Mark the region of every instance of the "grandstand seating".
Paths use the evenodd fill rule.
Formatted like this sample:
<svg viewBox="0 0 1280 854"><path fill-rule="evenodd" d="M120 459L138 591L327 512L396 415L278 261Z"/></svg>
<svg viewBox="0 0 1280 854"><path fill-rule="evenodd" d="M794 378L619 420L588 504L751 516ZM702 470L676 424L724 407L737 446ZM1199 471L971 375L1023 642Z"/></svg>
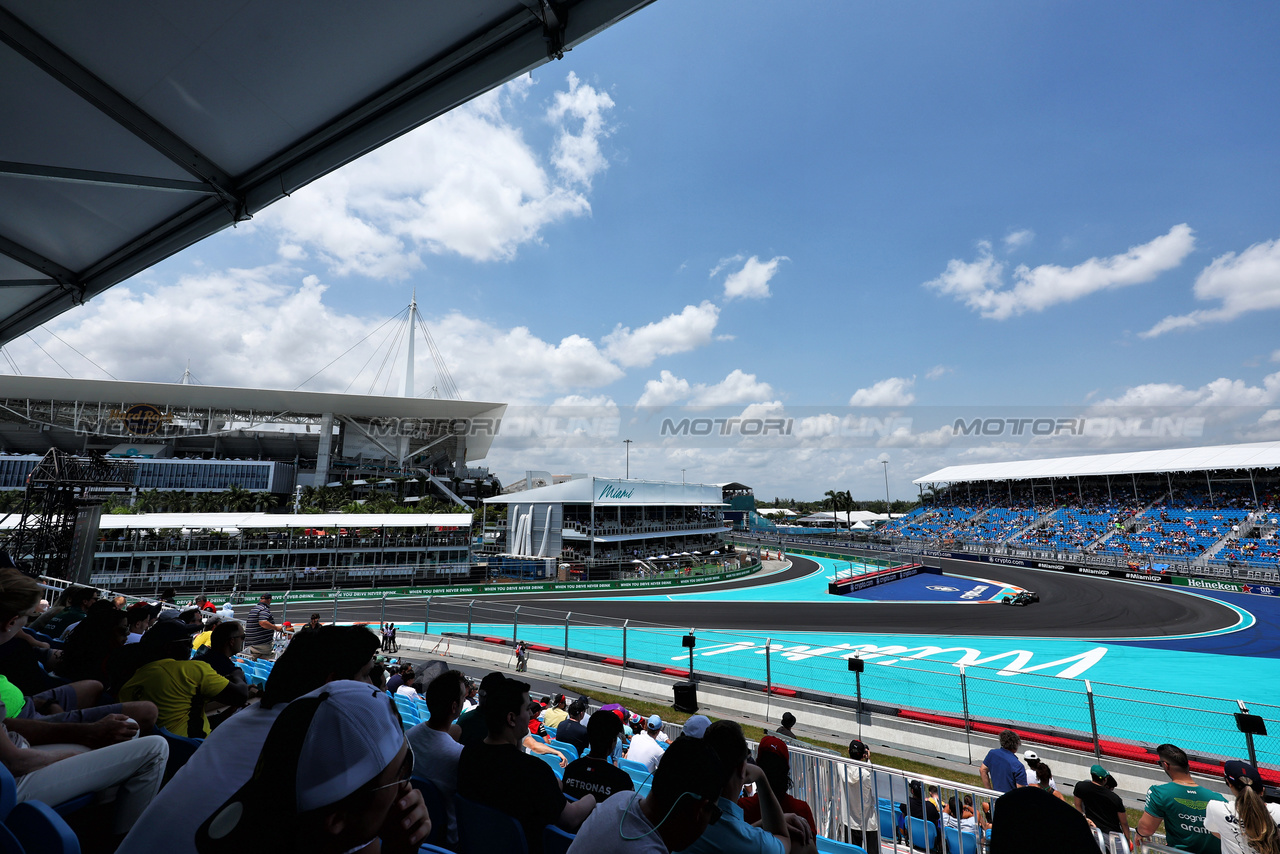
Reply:
<svg viewBox="0 0 1280 854"><path fill-rule="evenodd" d="M1130 532L1119 532L1110 537L1097 551L1102 554L1143 554L1168 557L1196 558L1208 550L1231 532L1233 527L1248 518L1248 510L1218 509L1206 510L1183 506L1179 507L1157 507L1147 510L1136 519L1137 530Z"/></svg>
<svg viewBox="0 0 1280 854"><path fill-rule="evenodd" d="M1011 508L993 507L980 516L971 521L958 525L952 533L955 538L966 542L1001 543L1032 523L1041 514L1033 510Z"/></svg>
<svg viewBox="0 0 1280 854"><path fill-rule="evenodd" d="M1118 506L1097 508L1088 511L1074 508L1061 508L1055 511L1045 523L1014 538L1009 544L1056 551L1070 551L1083 549L1095 542L1122 522L1125 514Z"/></svg>

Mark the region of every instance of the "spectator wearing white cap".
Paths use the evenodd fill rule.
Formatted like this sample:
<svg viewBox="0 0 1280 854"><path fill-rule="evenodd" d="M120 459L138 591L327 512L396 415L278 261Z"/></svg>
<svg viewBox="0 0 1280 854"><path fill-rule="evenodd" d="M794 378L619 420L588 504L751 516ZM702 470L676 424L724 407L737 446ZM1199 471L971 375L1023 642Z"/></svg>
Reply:
<svg viewBox="0 0 1280 854"><path fill-rule="evenodd" d="M120 852L142 852L162 851L166 854L195 854L195 829L251 778L270 729L288 704L330 683L349 679L369 683L373 659L379 647L379 637L363 626L326 626L314 632L300 633L289 645L272 668L260 701L237 713L213 730L194 759L182 767L159 793L125 840Z"/></svg>
<svg viewBox="0 0 1280 854"><path fill-rule="evenodd" d="M645 727L631 739L629 748L626 754L627 759L644 765L651 774L656 768L663 755L663 751L656 737L661 734L663 723L659 715L654 714L647 719Z"/></svg>
<svg viewBox="0 0 1280 854"><path fill-rule="evenodd" d="M314 854L350 854L367 850L393 854L415 854L432 827L420 793L409 784L414 760L394 705L385 693L364 682L338 680L288 704L271 727L252 777L201 825L196 834L196 848L202 854L295 848Z"/></svg>
<svg viewBox="0 0 1280 854"><path fill-rule="evenodd" d="M1023 754L1023 758L1027 766L1032 773L1028 776L1035 776L1038 772L1039 766L1043 764L1036 752L1028 749ZM1048 782L1049 790L1056 793L1057 791L1056 781L1050 776Z"/></svg>

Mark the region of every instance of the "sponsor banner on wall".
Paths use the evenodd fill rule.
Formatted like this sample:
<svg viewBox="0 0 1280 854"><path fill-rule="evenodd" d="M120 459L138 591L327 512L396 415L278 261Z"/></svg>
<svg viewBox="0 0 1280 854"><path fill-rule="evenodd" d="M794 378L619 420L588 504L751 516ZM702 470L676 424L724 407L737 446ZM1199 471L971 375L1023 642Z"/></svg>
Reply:
<svg viewBox="0 0 1280 854"><path fill-rule="evenodd" d="M1269 584L1264 582L1239 582L1211 579L1175 577L1172 582L1176 585L1201 590L1244 593L1259 595L1280 596L1280 585Z"/></svg>

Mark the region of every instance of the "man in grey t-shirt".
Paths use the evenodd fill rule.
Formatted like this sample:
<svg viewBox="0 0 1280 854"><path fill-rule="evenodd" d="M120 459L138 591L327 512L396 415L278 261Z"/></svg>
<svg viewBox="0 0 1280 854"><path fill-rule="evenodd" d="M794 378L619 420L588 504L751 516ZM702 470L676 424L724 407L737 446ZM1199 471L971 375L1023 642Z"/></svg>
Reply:
<svg viewBox="0 0 1280 854"><path fill-rule="evenodd" d="M460 713L467 691L466 676L457 670L449 670L434 678L426 688L425 699L430 716L428 721L416 725L408 731L407 738L413 754L415 776L428 780L436 786L444 797L448 813L447 839L452 845L457 842L456 820L453 805L453 797L457 788L457 766L463 747L450 732L452 722Z"/></svg>

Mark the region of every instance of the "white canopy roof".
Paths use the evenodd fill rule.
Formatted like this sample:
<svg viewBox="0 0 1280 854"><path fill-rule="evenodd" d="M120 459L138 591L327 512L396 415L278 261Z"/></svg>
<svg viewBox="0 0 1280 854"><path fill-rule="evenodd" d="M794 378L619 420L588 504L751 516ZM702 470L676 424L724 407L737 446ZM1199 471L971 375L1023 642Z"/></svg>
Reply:
<svg viewBox="0 0 1280 854"><path fill-rule="evenodd" d="M1066 457L1036 460L949 466L914 480L918 484L1097 476L1263 468L1280 468L1280 442L1257 443Z"/></svg>
<svg viewBox="0 0 1280 854"><path fill-rule="evenodd" d="M100 530L195 529L373 528L381 527L414 528L469 527L472 519L469 513L435 514L360 514L338 513L303 514L233 513L155 513L151 514L126 514L101 516ZM14 513L0 519L0 529L15 528L19 522L20 514Z"/></svg>

